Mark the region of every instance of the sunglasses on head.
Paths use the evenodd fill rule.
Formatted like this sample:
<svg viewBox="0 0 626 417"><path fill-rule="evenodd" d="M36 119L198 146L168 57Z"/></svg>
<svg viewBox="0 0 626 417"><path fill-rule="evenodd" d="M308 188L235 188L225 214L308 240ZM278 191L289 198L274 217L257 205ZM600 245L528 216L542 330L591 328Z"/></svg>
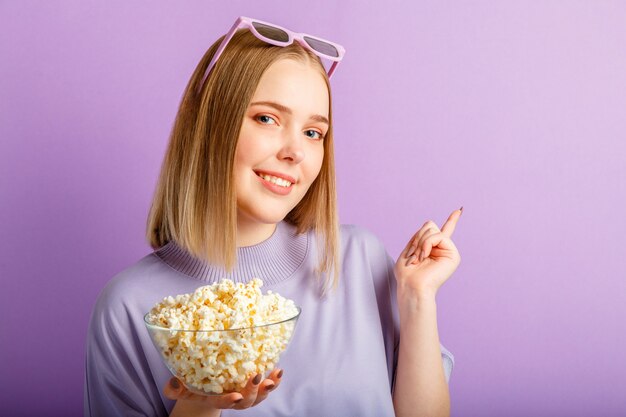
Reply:
<svg viewBox="0 0 626 417"><path fill-rule="evenodd" d="M259 39L267 43L278 46L285 47L296 41L304 47L308 49L318 56L333 61L333 63L327 72L329 79L345 54L345 50L341 45L316 37L306 34L293 32L274 24L251 18L240 16L225 36L208 66L199 85L200 91L211 70L231 39L238 29L243 28L247 28Z"/></svg>

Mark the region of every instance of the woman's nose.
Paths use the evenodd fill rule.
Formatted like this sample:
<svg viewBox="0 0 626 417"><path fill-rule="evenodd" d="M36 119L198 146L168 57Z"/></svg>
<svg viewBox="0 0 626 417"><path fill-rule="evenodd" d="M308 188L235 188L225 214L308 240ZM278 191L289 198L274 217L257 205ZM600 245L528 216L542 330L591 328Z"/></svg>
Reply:
<svg viewBox="0 0 626 417"><path fill-rule="evenodd" d="M279 159L284 160L288 160L297 163L301 162L305 156L303 145L304 145L304 139L299 131L294 133L289 133L285 135L283 143L278 155Z"/></svg>

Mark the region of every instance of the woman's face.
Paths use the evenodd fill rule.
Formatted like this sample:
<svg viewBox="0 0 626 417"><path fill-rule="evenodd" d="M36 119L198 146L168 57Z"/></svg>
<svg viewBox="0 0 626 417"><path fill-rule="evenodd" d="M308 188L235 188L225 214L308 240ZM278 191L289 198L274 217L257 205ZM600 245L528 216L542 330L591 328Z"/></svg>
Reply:
<svg viewBox="0 0 626 417"><path fill-rule="evenodd" d="M279 223L300 202L320 171L324 155L323 138L328 130L329 97L327 87L322 75L309 65L290 59L281 59L270 66L263 75L251 101L243 120L236 150L234 169L238 212L238 225L240 229Z"/></svg>

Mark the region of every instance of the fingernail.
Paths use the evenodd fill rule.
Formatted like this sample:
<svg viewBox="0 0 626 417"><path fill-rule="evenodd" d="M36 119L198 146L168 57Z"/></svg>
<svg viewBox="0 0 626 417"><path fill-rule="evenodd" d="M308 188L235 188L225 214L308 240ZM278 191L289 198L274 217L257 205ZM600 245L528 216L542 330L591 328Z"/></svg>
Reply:
<svg viewBox="0 0 626 417"><path fill-rule="evenodd" d="M463 205L460 209L462 215L463 209Z"/></svg>
<svg viewBox="0 0 626 417"><path fill-rule="evenodd" d="M413 262L413 261L416 257L415 253L414 255L411 256L407 261L405 265L406 266L407 266Z"/></svg>
<svg viewBox="0 0 626 417"><path fill-rule="evenodd" d="M406 257L408 258L415 252L416 248L417 247L412 245L408 252L407 253Z"/></svg>
<svg viewBox="0 0 626 417"><path fill-rule="evenodd" d="M242 401L243 400L243 396L242 398L240 398L234 401L234 404L236 404Z"/></svg>
<svg viewBox="0 0 626 417"><path fill-rule="evenodd" d="M279 370L281 371L277 374L277 378L281 378L283 374L283 370Z"/></svg>
<svg viewBox="0 0 626 417"><path fill-rule="evenodd" d="M421 262L425 257L425 252L423 250L420 252L419 261Z"/></svg>
<svg viewBox="0 0 626 417"><path fill-rule="evenodd" d="M260 381L261 383L262 376L261 374L257 374L255 378L253 380L253 384L255 385L259 385Z"/></svg>
<svg viewBox="0 0 626 417"><path fill-rule="evenodd" d="M266 387L266 391L270 391L274 389L275 388L275 384L273 382L272 384L268 384Z"/></svg>
<svg viewBox="0 0 626 417"><path fill-rule="evenodd" d="M178 389L180 386L179 381L178 383L178 379L175 378L171 380L171 384L174 389Z"/></svg>

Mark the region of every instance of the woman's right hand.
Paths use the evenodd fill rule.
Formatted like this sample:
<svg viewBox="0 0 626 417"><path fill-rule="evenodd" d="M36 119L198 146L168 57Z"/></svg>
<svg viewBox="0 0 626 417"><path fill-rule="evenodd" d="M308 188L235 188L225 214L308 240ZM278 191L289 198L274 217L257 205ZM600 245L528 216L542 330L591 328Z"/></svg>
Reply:
<svg viewBox="0 0 626 417"><path fill-rule="evenodd" d="M177 401L169 417L184 416L189 416L218 417L221 413L220 409L245 409L256 405L267 398L270 392L274 390L279 386L283 372L277 368L272 371L269 377L262 381L262 375L260 374L250 378L244 388L239 392L228 393L220 395L204 395L193 393L184 386L181 381L174 377L170 379L164 389L164 393L167 398Z"/></svg>

